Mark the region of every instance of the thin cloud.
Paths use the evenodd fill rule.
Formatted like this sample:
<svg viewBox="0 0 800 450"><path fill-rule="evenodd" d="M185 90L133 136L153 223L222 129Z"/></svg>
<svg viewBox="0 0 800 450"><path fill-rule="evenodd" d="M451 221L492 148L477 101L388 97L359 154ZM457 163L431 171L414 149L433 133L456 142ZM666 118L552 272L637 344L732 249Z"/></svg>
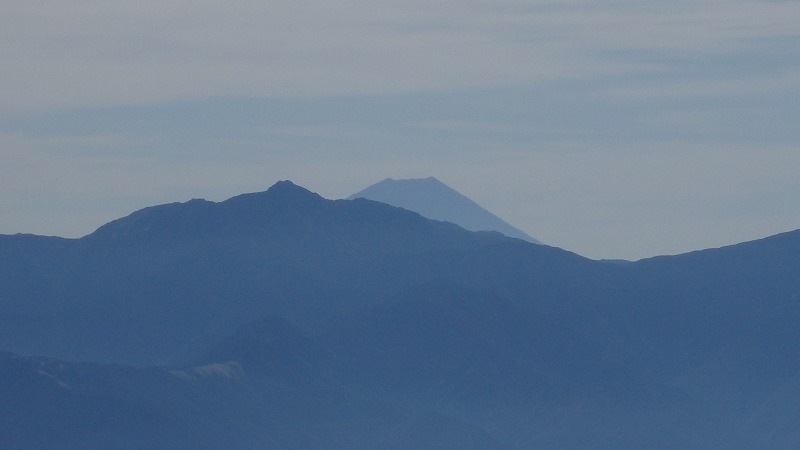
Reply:
<svg viewBox="0 0 800 450"><path fill-rule="evenodd" d="M691 55L726 53L742 39L795 35L800 12L793 3L740 1L659 3L598 2L417 2L318 1L310 2L154 2L121 3L84 0L77 2L26 2L15 0L6 3L0 29L0 55L4 59L2 101L4 115L27 110L113 105L227 95L296 96L374 94L500 85L565 77L585 77L636 70L635 58L624 62L602 56L603 52L618 50L668 51Z"/></svg>
<svg viewBox="0 0 800 450"><path fill-rule="evenodd" d="M102 0L7 0L0 18L0 142L1 232L25 231L75 235L145 205L200 196L214 199L265 188L275 180L288 178L330 197L346 196L383 177L438 176L513 224L548 242L594 257L638 257L734 242L788 229L799 215L783 204L798 187L790 170L798 167L795 93L800 89L800 11L795 2L733 0L700 2L456 0L430 1L172 1L110 2ZM103 212L81 216L47 215L48 206L96 201ZM733 210L742 211L738 223L729 216ZM40 205L26 213L24 205Z"/></svg>

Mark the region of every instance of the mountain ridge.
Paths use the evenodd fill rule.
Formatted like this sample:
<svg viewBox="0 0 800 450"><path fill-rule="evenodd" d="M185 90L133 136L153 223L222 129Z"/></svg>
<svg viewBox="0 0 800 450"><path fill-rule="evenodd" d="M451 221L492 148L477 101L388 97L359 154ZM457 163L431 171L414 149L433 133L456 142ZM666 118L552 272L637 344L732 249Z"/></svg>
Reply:
<svg viewBox="0 0 800 450"><path fill-rule="evenodd" d="M215 202L202 199L193 199L186 202L175 202L144 208L122 218L109 222L83 238L88 239L118 238L131 233L144 234L151 232L175 233L180 231L177 227L196 227L205 231L212 231L216 227L218 232L225 231L225 227L230 226L231 219L225 220L223 216L231 218L241 212L244 216L237 219L240 223L245 219L251 219L256 222L269 219L269 211L281 208L310 208L326 201L322 197L285 179L276 183L265 191L237 195L221 202Z"/></svg>
<svg viewBox="0 0 800 450"><path fill-rule="evenodd" d="M351 200L360 197L378 201L417 212L426 217L436 220L441 220L455 223L471 231L497 231L507 236L521 239L541 245L539 241L493 214L470 199L434 177L413 179L400 179L386 178L346 198Z"/></svg>
<svg viewBox="0 0 800 450"><path fill-rule="evenodd" d="M286 181L265 192L242 195L219 203L196 200L147 208L122 218L96 235L73 240L26 235L0 236L0 350L23 356L0 353L0 412L9 410L15 427L0 426L0 441L28 448L52 448L64 436L89 448L133 445L145 435L171 449L176 442L196 447L210 432L221 446L320 447L327 438L341 448L385 446L398 448L463 447L473 438L477 448L709 448L797 448L800 438L792 432L800 401L800 361L794 345L800 338L800 230L721 248L618 264L596 261L559 249L428 219L417 213L370 200L328 200ZM124 431L126 410L142 419L143 429ZM107 429L121 432L115 437L91 428L96 417L107 417ZM69 421L36 420L68 413L71 407L80 409Z"/></svg>

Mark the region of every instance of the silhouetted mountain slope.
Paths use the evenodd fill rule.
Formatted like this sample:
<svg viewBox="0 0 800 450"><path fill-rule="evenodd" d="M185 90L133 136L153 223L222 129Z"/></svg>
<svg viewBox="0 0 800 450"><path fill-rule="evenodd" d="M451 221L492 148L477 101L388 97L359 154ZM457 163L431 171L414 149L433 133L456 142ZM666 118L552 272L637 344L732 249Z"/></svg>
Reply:
<svg viewBox="0 0 800 450"><path fill-rule="evenodd" d="M668 360L673 371L679 371L689 365L704 365L715 359L722 359L729 363L733 357L743 366L759 370L764 377L769 371L794 373L800 366L800 360L790 348L800 337L800 329L795 325L800 317L800 263L800 230L756 241L670 257L659 257L641 261L631 266L630 289L624 296L639 299L622 314L626 319L652 324L646 340L640 337L637 341L658 353L657 364L664 365Z"/></svg>
<svg viewBox="0 0 800 450"><path fill-rule="evenodd" d="M80 240L23 235L0 237L0 348L20 354L94 362L82 364L7 355L0 359L3 387L0 414L11 419L6 438L33 446L51 423L61 424L51 435L81 444L124 446L154 424L165 424L157 445L181 436L206 442L201 428L209 428L220 446L326 447L329 441L341 447L451 447L572 448L797 448L800 438L793 428L800 410L800 356L794 346L800 336L800 230L724 248L622 264L593 261L562 250L489 233L472 233L452 224L425 219L417 213L365 199L330 201L286 181L262 193L248 194L217 203L199 200L147 208L108 224ZM77 441L98 414L109 432ZM35 418L67 416L71 407L79 411L61 422ZM135 418L130 429L121 429L127 416ZM74 387L64 391L55 379Z"/></svg>
<svg viewBox="0 0 800 450"><path fill-rule="evenodd" d="M203 337L223 333L262 314L275 313L306 325L374 301L376 291L385 292L419 274L417 268L406 263L418 258L433 259L437 252L482 246L499 238L489 235L475 235L450 224L428 221L417 214L369 201L329 201L296 186L283 183L264 193L240 196L219 204L199 201L148 208L100 228L97 232L78 240L40 240L23 261L14 258L19 237L11 236L0 239L0 259L25 276L3 278L5 320L1 346L23 353L114 362L154 363L175 358ZM405 274L393 274L387 267L403 260ZM367 277L359 286L347 281L355 277ZM75 325L90 322L89 327Z"/></svg>
<svg viewBox="0 0 800 450"><path fill-rule="evenodd" d="M81 363L68 363L42 358L29 358L3 353L0 357L0 441L4 448L49 449L68 449L145 448L149 449L290 448L493 448L497 443L476 428L442 416L412 413L346 394L336 387L323 384L307 384L305 379L298 381L284 374L266 373L241 367L237 362L216 363L174 370L155 368L142 369Z"/></svg>
<svg viewBox="0 0 800 450"><path fill-rule="evenodd" d="M770 417L761 419L770 426L789 426L785 415L798 416L787 406L800 401L798 379L800 356L791 348L799 336L795 328L781 327L770 330L775 318L757 324L758 333L740 335L751 315L746 311L762 302L759 298L750 299L743 315L735 313L736 305L724 305L715 317L712 311L698 313L705 298L700 291L685 304L679 298L652 298L610 273L616 292L578 293L592 300L576 299L565 290L562 304L531 308L511 304L489 292L468 291L439 282L407 294L407 300L344 320L325 340L332 343L351 364L351 378L393 402L423 408L481 424L510 445L551 448L577 448L603 444L618 448L749 448L769 446L775 436L748 425L756 409ZM760 309L793 310L786 322L796 323L797 297L778 297ZM797 436L787 437L784 429L782 449L799 443ZM782 395L791 395L794 400L782 399L779 406L772 403Z"/></svg>
<svg viewBox="0 0 800 450"><path fill-rule="evenodd" d="M223 390L236 384L235 379L213 373L179 374L160 369L137 369L89 364L70 364L43 358L26 358L3 353L0 357L0 388L3 416L0 427L0 440L5 448L77 448L207 448L244 443L232 430L227 430L216 421L225 421L225 404L214 404L217 398L205 391L218 388Z"/></svg>
<svg viewBox="0 0 800 450"><path fill-rule="evenodd" d="M83 239L89 240L125 242L130 243L140 240L157 241L161 239L177 240L183 238L195 239L201 237L234 234L262 233L266 231L274 231L293 232L288 227L304 222L312 222L322 217L321 213L328 207L330 202L317 195L295 185L288 181L282 181L277 183L265 192L240 195L219 203L196 199L183 203L175 203L145 208L126 217L110 222Z"/></svg>
<svg viewBox="0 0 800 450"><path fill-rule="evenodd" d="M491 213L473 201L433 177L422 179L405 179L397 180L388 178L352 195L348 199L364 198L377 201L417 212L424 216L432 219L451 222L471 231L497 231L509 236L539 244L540 242Z"/></svg>
<svg viewBox="0 0 800 450"><path fill-rule="evenodd" d="M593 342L583 340L570 324L511 304L492 294L465 290L441 281L420 287L404 294L403 301L352 316L337 323L336 327L323 335L329 349L346 361L347 378L382 395L388 395L392 402L416 402L425 397L444 407L440 412L498 413L512 404L525 405L548 403L569 393L586 394L601 385L614 383L615 367L604 362Z"/></svg>

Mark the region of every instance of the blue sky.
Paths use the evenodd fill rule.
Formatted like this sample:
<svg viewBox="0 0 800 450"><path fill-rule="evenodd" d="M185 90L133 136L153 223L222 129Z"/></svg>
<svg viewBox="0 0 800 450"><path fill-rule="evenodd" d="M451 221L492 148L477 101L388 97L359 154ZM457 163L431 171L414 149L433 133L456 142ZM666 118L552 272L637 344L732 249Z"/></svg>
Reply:
<svg viewBox="0 0 800 450"><path fill-rule="evenodd" d="M795 1L548 1L203 1L141 2L8 0L0 17L0 213L0 233L26 232L73 237L87 234L103 223L149 205L200 197L219 201L238 193L263 190L279 179L290 179L329 198L344 197L384 178L435 176L539 240L594 258L638 258L725 245L800 228L800 99L800 5Z"/></svg>

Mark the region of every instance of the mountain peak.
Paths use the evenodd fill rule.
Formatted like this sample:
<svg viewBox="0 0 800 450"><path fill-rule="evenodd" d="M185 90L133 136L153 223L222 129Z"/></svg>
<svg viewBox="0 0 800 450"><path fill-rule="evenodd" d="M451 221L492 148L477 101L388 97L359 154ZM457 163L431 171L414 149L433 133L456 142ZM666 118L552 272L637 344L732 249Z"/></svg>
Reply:
<svg viewBox="0 0 800 450"><path fill-rule="evenodd" d="M293 200L305 199L324 200L321 196L301 186L295 184L291 181L287 180L282 180L277 182L265 191L264 194L274 198L285 198Z"/></svg>
<svg viewBox="0 0 800 450"><path fill-rule="evenodd" d="M261 192L242 194L231 198L223 202L223 204L232 205L254 205L264 204L275 205L296 204L301 205L320 202L326 200L317 194L288 180L283 180L277 182L265 191Z"/></svg>
<svg viewBox="0 0 800 450"><path fill-rule="evenodd" d="M351 196L347 199L366 198L413 211L431 219L452 222L468 230L475 231L497 231L508 236L522 239L535 243L540 242L496 216L468 198L431 175L427 178L405 179L399 179L387 178Z"/></svg>
<svg viewBox="0 0 800 450"><path fill-rule="evenodd" d="M293 192L300 191L304 191L309 192L304 188L295 184L289 180L280 180L271 186L266 192L275 193Z"/></svg>
<svg viewBox="0 0 800 450"><path fill-rule="evenodd" d="M90 235L94 238L125 238L150 236L171 237L179 236L189 233L219 233L226 229L258 228L278 211L307 212L328 201L316 194L287 180L276 183L265 191L238 195L220 203L199 199L195 199L181 203L171 203L145 208L104 225Z"/></svg>

